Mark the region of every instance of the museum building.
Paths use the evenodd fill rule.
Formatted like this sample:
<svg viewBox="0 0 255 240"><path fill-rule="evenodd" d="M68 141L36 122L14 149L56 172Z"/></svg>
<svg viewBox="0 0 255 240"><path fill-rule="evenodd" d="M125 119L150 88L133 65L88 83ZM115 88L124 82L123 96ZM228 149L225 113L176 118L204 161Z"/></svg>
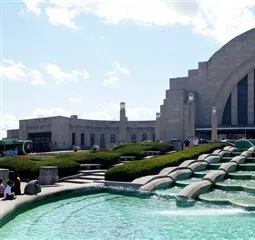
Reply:
<svg viewBox="0 0 255 240"><path fill-rule="evenodd" d="M198 69L193 69L188 71L188 76L175 78L170 78L170 85L165 94L165 98L160 108L160 112L156 114L156 119L149 121L128 121L126 114L125 103L120 103L120 121L91 120L79 119L76 114L69 118L60 116L25 120L19 120L19 129L7 130L7 138L29 139L33 140L36 151L46 151L67 149L71 149L75 144L85 149L90 148L95 144L103 148L109 148L124 142L162 141L167 142L171 139L183 139L196 136L210 139L212 126L212 112L217 112L217 127L218 137L244 136L255 138L255 79L254 75L255 67L255 29L251 29L233 39L212 55L208 61L198 63Z"/></svg>

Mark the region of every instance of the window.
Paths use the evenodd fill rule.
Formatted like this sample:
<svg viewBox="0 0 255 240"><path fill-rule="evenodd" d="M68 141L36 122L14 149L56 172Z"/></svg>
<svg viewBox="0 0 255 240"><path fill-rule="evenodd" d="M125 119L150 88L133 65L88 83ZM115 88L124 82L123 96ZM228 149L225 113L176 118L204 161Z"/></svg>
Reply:
<svg viewBox="0 0 255 240"><path fill-rule="evenodd" d="M222 120L222 124L225 125L231 125L231 94L230 94L227 101L225 106Z"/></svg>
<svg viewBox="0 0 255 240"><path fill-rule="evenodd" d="M90 146L93 147L91 146L95 145L95 135L96 134L92 133L90 135Z"/></svg>
<svg viewBox="0 0 255 240"><path fill-rule="evenodd" d="M76 145L76 136L74 132L72 134L72 144L73 146Z"/></svg>
<svg viewBox="0 0 255 240"><path fill-rule="evenodd" d="M136 134L132 134L131 137L131 141L132 143L136 143Z"/></svg>
<svg viewBox="0 0 255 240"><path fill-rule="evenodd" d="M100 134L100 148L105 148L105 134Z"/></svg>
<svg viewBox="0 0 255 240"><path fill-rule="evenodd" d="M155 134L152 135L153 142L155 142Z"/></svg>
<svg viewBox="0 0 255 240"><path fill-rule="evenodd" d="M143 142L147 140L147 134L142 134L142 138L141 141Z"/></svg>
<svg viewBox="0 0 255 240"><path fill-rule="evenodd" d="M84 133L81 133L81 146L84 146Z"/></svg>
<svg viewBox="0 0 255 240"><path fill-rule="evenodd" d="M237 87L237 91L238 109L238 125L247 125L248 121L248 80L247 75L238 83Z"/></svg>
<svg viewBox="0 0 255 240"><path fill-rule="evenodd" d="M117 142L116 141L116 135L115 134L111 134L110 138L110 142L113 143Z"/></svg>

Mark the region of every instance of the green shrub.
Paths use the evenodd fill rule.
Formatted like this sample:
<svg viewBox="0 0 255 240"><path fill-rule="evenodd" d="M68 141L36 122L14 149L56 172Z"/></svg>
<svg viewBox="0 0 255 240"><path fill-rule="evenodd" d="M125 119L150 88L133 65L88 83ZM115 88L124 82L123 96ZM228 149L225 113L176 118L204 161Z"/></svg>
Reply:
<svg viewBox="0 0 255 240"><path fill-rule="evenodd" d="M174 150L174 147L171 145L164 143L153 142L149 143L145 142L147 143L139 143L123 144L113 149L112 151L120 153L122 155L136 156L136 159L141 159L146 156L146 151L161 151L161 154L165 154L166 152Z"/></svg>
<svg viewBox="0 0 255 240"><path fill-rule="evenodd" d="M79 170L79 164L76 162L71 160L65 159L67 160L63 161L60 159L56 159L52 156L45 157L40 160L39 155L36 155L39 157L35 158L34 157L36 156L27 155L29 156L8 157L2 158L0 161L0 168L7 168L10 170L14 170L18 171L21 179L28 180L34 179L38 178L40 166L58 166L59 178L74 174Z"/></svg>
<svg viewBox="0 0 255 240"><path fill-rule="evenodd" d="M174 166L179 164L183 161L189 159L195 159L200 155L206 153L210 153L214 150L227 145L225 144L214 143L212 144L208 144L202 145L195 147L191 147L181 151L167 155L156 157L151 159L135 161L119 166L109 169L106 173L105 178L106 180L115 181L131 181L137 178L148 175L157 174L161 170L166 167Z"/></svg>
<svg viewBox="0 0 255 240"><path fill-rule="evenodd" d="M110 166L111 166L119 161L120 153L107 151L102 151L97 152L91 152L86 154L85 153L83 157L77 158L73 161L75 161L81 164L87 163L88 164L90 163L101 164L104 168L108 168Z"/></svg>

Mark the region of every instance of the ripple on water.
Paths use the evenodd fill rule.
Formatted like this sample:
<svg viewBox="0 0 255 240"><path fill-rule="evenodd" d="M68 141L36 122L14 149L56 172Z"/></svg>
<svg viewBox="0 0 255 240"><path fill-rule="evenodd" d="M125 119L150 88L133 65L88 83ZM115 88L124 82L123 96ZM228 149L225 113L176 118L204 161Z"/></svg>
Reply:
<svg viewBox="0 0 255 240"><path fill-rule="evenodd" d="M15 219L4 226L1 230L1 240L9 239L22 240L27 239L31 240L38 239L42 240L55 239L53 240L66 239L75 240L80 239L96 240L142 239L162 240L169 239L203 239L207 240L216 239L253 239L254 233L255 220L254 216L238 209L230 208L222 208L201 204L197 204L193 207L188 209L183 209L176 207L174 199L161 199L157 197L142 198L106 193L101 193L68 199L41 206L19 215Z"/></svg>

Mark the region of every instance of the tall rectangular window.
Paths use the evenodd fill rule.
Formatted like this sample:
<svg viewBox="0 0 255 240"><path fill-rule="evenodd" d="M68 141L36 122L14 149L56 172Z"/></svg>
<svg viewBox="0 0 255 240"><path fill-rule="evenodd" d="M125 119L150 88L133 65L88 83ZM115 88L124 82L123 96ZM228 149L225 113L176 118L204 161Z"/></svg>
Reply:
<svg viewBox="0 0 255 240"><path fill-rule="evenodd" d="M142 142L147 141L147 134L142 134L142 140L141 138Z"/></svg>
<svg viewBox="0 0 255 240"><path fill-rule="evenodd" d="M96 134L92 133L90 135L90 146L93 147L91 146L95 145L95 135Z"/></svg>
<svg viewBox="0 0 255 240"><path fill-rule="evenodd" d="M100 148L105 148L105 134L100 134Z"/></svg>
<svg viewBox="0 0 255 240"><path fill-rule="evenodd" d="M132 134L131 137L131 141L132 143L136 143L136 134Z"/></svg>
<svg viewBox="0 0 255 240"><path fill-rule="evenodd" d="M111 134L110 139L111 144L112 143L116 143L116 135L115 134Z"/></svg>
<svg viewBox="0 0 255 240"><path fill-rule="evenodd" d="M155 136L154 132L152 136L153 142L155 142Z"/></svg>
<svg viewBox="0 0 255 240"><path fill-rule="evenodd" d="M81 146L84 146L84 133L81 133Z"/></svg>
<svg viewBox="0 0 255 240"><path fill-rule="evenodd" d="M231 97L232 95L230 94L227 101L225 106L222 120L222 124L228 126L226 125L231 125Z"/></svg>
<svg viewBox="0 0 255 240"><path fill-rule="evenodd" d="M72 144L73 146L76 145L76 136L74 131L72 134Z"/></svg>
<svg viewBox="0 0 255 240"><path fill-rule="evenodd" d="M247 75L238 83L237 87L237 91L238 109L238 125L247 125L248 123L248 77Z"/></svg>

